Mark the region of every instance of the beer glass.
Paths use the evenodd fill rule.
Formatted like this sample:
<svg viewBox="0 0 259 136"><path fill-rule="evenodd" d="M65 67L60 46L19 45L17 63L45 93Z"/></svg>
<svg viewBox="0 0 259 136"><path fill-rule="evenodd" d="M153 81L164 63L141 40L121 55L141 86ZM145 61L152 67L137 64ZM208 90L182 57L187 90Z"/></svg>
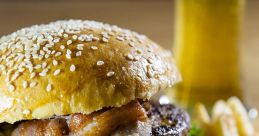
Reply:
<svg viewBox="0 0 259 136"><path fill-rule="evenodd" d="M217 99L226 99L232 96L237 96L242 99L242 93L240 83L239 53L238 51L239 47L243 13L245 1L243 0L176 0L176 27L174 35L175 44L173 49L180 72L181 72L183 81L171 90L168 93L172 100L186 108L191 108L197 102L204 102L209 108Z"/></svg>

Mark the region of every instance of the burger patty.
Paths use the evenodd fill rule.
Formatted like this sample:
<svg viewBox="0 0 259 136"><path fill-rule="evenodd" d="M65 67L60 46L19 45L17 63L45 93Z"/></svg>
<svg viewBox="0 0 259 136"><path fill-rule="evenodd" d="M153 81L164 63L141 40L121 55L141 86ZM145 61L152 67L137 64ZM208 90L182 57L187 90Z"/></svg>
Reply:
<svg viewBox="0 0 259 136"><path fill-rule="evenodd" d="M188 131L190 127L189 117L187 113L171 104L162 105L145 102L140 105L138 101L134 101L124 106L117 108L108 109L104 111L100 111L89 115L79 114L74 114L66 116L60 116L48 119L25 121L14 124L15 128L12 132L11 136L32 136L36 135L39 136L44 135L59 136L68 135L85 136L92 135L97 136L110 135L123 126L127 129L120 129L122 130L128 130L127 126L135 122L142 122L148 124L143 126L152 128L146 130L151 130L150 135L155 136L187 136ZM147 134L147 132L144 133Z"/></svg>
<svg viewBox="0 0 259 136"><path fill-rule="evenodd" d="M151 120L152 124L152 136L187 136L189 130L191 126L190 125L190 119L187 113L181 109L179 108L178 108L172 104L163 104L163 105L151 103L144 103L143 106L146 109L148 118Z"/></svg>

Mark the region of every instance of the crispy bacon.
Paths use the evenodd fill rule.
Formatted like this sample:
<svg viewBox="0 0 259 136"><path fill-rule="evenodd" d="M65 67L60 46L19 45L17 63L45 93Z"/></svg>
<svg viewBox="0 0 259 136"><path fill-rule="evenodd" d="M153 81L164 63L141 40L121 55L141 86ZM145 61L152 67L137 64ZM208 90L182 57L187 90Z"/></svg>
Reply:
<svg viewBox="0 0 259 136"><path fill-rule="evenodd" d="M69 133L72 135L76 135L99 136L103 136L108 135L110 134L120 126L126 124L140 120L146 120L146 115L144 110L141 105L138 102L134 101L136 102L131 102L131 103L121 107L122 108L114 108L96 116L94 116L90 119L84 117L84 121L80 121L78 122L82 122L79 129L75 129L75 128L72 130L78 130L80 131ZM70 126L76 126L72 120L75 120L75 116L71 118L71 121Z"/></svg>
<svg viewBox="0 0 259 136"><path fill-rule="evenodd" d="M40 120L38 120L26 121L22 123L13 131L12 136L61 136L65 135L69 133L69 130L65 119L59 118L58 119Z"/></svg>
<svg viewBox="0 0 259 136"><path fill-rule="evenodd" d="M140 104L136 100L124 106L117 108L113 108L109 110L102 112L97 112L89 115L79 114L73 114L68 117L68 119L64 118L60 118L40 120L24 121L13 131L12 136L46 136L44 135L59 136L67 135L76 136L100 136L109 135L113 132L119 127L125 124L138 121L145 121L147 118L145 111Z"/></svg>

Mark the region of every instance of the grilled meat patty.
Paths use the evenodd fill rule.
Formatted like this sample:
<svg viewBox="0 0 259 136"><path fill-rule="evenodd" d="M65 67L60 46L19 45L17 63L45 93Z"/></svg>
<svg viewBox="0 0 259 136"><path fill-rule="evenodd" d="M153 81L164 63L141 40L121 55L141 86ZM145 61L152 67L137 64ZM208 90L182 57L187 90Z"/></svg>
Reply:
<svg viewBox="0 0 259 136"><path fill-rule="evenodd" d="M163 104L163 105L151 103L144 103L143 106L146 110L148 117L151 120L152 124L152 135L155 136L187 136L189 130L191 126L190 125L190 119L187 113L181 109L179 108L178 108L172 104Z"/></svg>

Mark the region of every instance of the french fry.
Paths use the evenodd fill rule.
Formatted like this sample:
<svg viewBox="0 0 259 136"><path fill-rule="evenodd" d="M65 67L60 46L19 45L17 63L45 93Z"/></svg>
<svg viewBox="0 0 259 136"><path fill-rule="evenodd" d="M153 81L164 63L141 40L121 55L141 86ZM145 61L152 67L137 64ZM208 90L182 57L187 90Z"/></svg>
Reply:
<svg viewBox="0 0 259 136"><path fill-rule="evenodd" d="M195 118L193 119L196 121L198 121L198 123L206 125L210 124L211 120L209 115L205 107L202 103L197 103L194 108L193 114Z"/></svg>
<svg viewBox="0 0 259 136"><path fill-rule="evenodd" d="M239 136L235 121L233 117L234 116L222 115L218 118L217 118L213 124L213 128L214 134L216 136Z"/></svg>
<svg viewBox="0 0 259 136"><path fill-rule="evenodd" d="M240 136L255 136L254 128L253 128L252 124L249 119L247 112L240 100L236 97L231 97L227 102L228 106L229 106L233 113L233 115L237 124L238 131Z"/></svg>
<svg viewBox="0 0 259 136"><path fill-rule="evenodd" d="M235 120L233 116L233 114L231 110L227 104L222 100L218 100L220 101L217 101L212 110L212 120L214 135L217 136L239 136Z"/></svg>
<svg viewBox="0 0 259 136"><path fill-rule="evenodd" d="M215 104L212 109L212 121L218 120L216 119L219 118L221 115L226 113L227 112L231 112L229 108L227 110L226 106L227 107L225 102L222 100L218 100ZM230 111L227 111L228 110Z"/></svg>
<svg viewBox="0 0 259 136"><path fill-rule="evenodd" d="M226 102L222 100L217 101L212 109L212 114L211 119L204 105L201 103L196 104L194 110L193 114L194 118L194 122L198 123L200 126L204 131L204 135L207 136L258 136L258 135L255 131L252 123L249 119L248 114L245 108L240 100L236 97L232 97Z"/></svg>
<svg viewBox="0 0 259 136"><path fill-rule="evenodd" d="M207 136L212 136L213 134L212 130L211 129L211 120L209 115L205 107L202 103L197 103L194 108L193 115L194 118L193 119L196 124L197 122L199 126L204 129L204 134L205 136L209 135Z"/></svg>

